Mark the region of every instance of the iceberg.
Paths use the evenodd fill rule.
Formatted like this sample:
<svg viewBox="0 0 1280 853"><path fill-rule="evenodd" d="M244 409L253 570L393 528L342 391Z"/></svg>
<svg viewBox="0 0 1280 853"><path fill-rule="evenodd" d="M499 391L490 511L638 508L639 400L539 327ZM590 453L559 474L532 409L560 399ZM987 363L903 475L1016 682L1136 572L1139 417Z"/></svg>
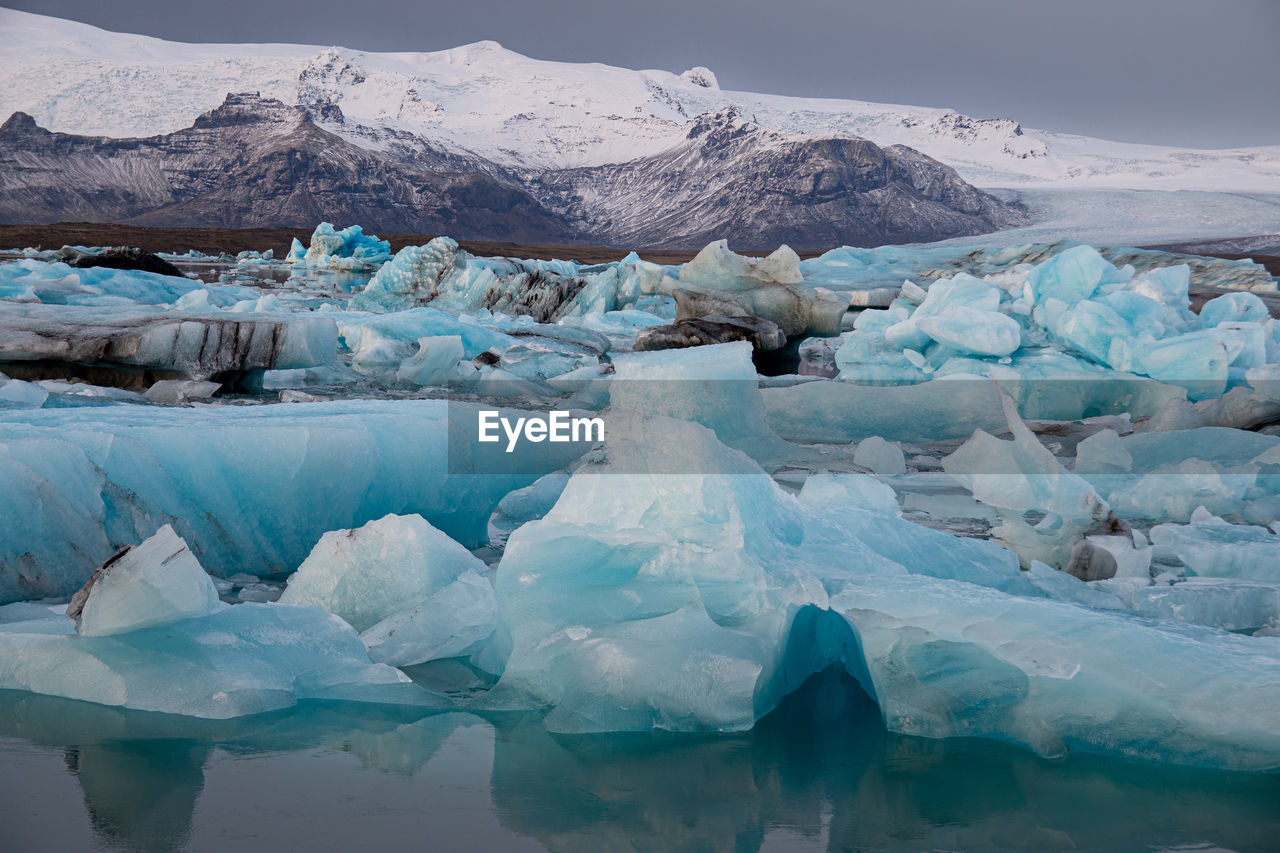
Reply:
<svg viewBox="0 0 1280 853"><path fill-rule="evenodd" d="M467 376L460 371L464 350L461 336L445 336L425 337L418 339L418 352L401 363L396 372L397 378L408 381L420 386L443 385ZM470 372L474 373L474 368L470 368Z"/></svg>
<svg viewBox="0 0 1280 853"><path fill-rule="evenodd" d="M371 235L365 235L361 226L353 225L338 231L331 223L322 222L314 229L309 245L300 259L294 256L301 244L295 239L288 259L296 261L312 266L342 266L351 267L381 263L391 259L390 243Z"/></svg>
<svg viewBox="0 0 1280 853"><path fill-rule="evenodd" d="M1201 317L1189 311L1191 265L1118 267L1092 246L1076 245L1027 254L1039 260L1035 265L1005 265L1017 252L988 261L949 257L948 263L988 271L985 280L959 270L922 288L907 278L887 308L862 311L842 338L835 357L840 380L868 384L913 384L960 374L997 379L1019 403L1024 417L1074 419L1128 411L1136 418L1152 416L1177 388L1192 402L1215 399L1244 378L1239 373L1265 365L1275 354L1271 330L1274 326L1261 299L1249 292L1229 293L1207 303ZM1046 384L1064 389L1062 397L1041 387ZM1140 254L1119 253L1122 258L1147 258ZM933 250L919 250L920 258L931 258ZM1140 376L1154 381L1144 388ZM1077 398L1080 409L1069 410Z"/></svg>
<svg viewBox="0 0 1280 853"><path fill-rule="evenodd" d="M1200 505L1211 513L1258 523L1271 523L1277 516L1280 473L1269 460L1280 455L1280 437L1226 427L1206 427L1159 432L1140 432L1112 439L1080 442L1072 471L1087 480L1120 517L1132 520L1187 522Z"/></svg>
<svg viewBox="0 0 1280 853"><path fill-rule="evenodd" d="M1002 402L1013 441L1002 441L981 430L942 461L943 470L996 512L1002 523L992 534L1020 556L1024 567L1035 560L1071 571L1073 558L1081 556L1076 547L1091 532L1124 530L1123 526L1087 480L1067 471L1021 420L1011 399L1005 396ZM1031 523L1028 514L1039 516Z"/></svg>
<svg viewBox="0 0 1280 853"><path fill-rule="evenodd" d="M404 705L427 705L430 696L395 668L371 662L357 634L343 621L317 608L249 603L226 607L210 614L106 636L80 636L63 616L0 624L0 689L20 690L119 707L212 719L225 719L291 707L303 700L337 700Z"/></svg>
<svg viewBox="0 0 1280 853"><path fill-rule="evenodd" d="M72 599L67 611L81 636L108 636L210 614L225 608L210 577L171 526L166 525L137 547L127 547L99 566L85 586Z"/></svg>
<svg viewBox="0 0 1280 853"><path fill-rule="evenodd" d="M609 405L614 408L631 410L647 415L659 415L702 424L713 430L723 443L758 453L777 448L781 443L767 423L754 367L751 361L752 345L744 341L687 349L663 350L618 355L614 360L615 376L609 384Z"/></svg>
<svg viewBox="0 0 1280 853"><path fill-rule="evenodd" d="M839 587L853 574L891 575L921 570L997 584L1014 581L1017 558L990 543L959 539L898 519L894 497L869 477L816 477L797 499L787 495L748 457L721 444L709 429L686 422L648 416L624 430L612 424L603 459L574 472L554 506L543 518L525 523L512 533L498 568L496 588L507 652L500 682L482 702L489 707L551 706L545 725L560 732L665 728L677 730L739 730L747 727L808 676L854 648L844 625L826 615L827 585Z"/></svg>
<svg viewBox="0 0 1280 853"><path fill-rule="evenodd" d="M1246 291L1224 293L1206 302L1200 311L1199 316L1203 325L1210 328L1217 327L1226 322L1255 322L1265 321L1270 317L1267 307L1257 295Z"/></svg>
<svg viewBox="0 0 1280 853"><path fill-rule="evenodd" d="M502 460L511 466L496 470L474 455L477 447L450 441L453 435L474 435L478 405L437 400L353 401L317 403L174 408L116 404L86 408L1 409L0 496L0 603L72 593L84 583L98 564L126 544L139 542L169 523L214 576L283 574L295 570L326 531L353 528L391 513L418 514L462 545L481 546L488 541L487 519L504 495L572 462L584 452L580 444L523 444Z"/></svg>
<svg viewBox="0 0 1280 853"><path fill-rule="evenodd" d="M43 362L157 368L175 372L192 379L206 380L222 372L310 367L331 362L336 358L338 333L334 321L322 315L186 314L176 315L124 308L15 304L0 307L0 362Z"/></svg>
<svg viewBox="0 0 1280 853"><path fill-rule="evenodd" d="M1002 357L1010 355L1021 346L1021 328L1015 320L997 311L983 310L957 304L948 308L938 314L920 319L917 323L918 330L932 340L950 347L958 352L983 356Z"/></svg>
<svg viewBox="0 0 1280 853"><path fill-rule="evenodd" d="M929 737L980 736L1015 742L1048 757L1081 750L1240 770L1275 770L1280 758L1280 638L1245 637L1193 625L1158 623L1057 601L1021 598L971 584L942 582L912 576L876 578L872 583L856 580L831 597L831 606L854 625L866 670L859 679L880 706L886 725L893 731Z"/></svg>
<svg viewBox="0 0 1280 853"><path fill-rule="evenodd" d="M341 617L358 631L364 631L415 602L424 601L468 572L484 573L484 563L419 515L388 515L356 529L327 531L290 578L280 603L318 606Z"/></svg>
<svg viewBox="0 0 1280 853"><path fill-rule="evenodd" d="M1005 424L1001 412L1001 388L993 381L971 377L896 386L865 385L835 380L814 380L760 390L769 427L784 439L794 442L844 444L874 436L896 442L928 442L968 438L977 429L997 431Z"/></svg>
<svg viewBox="0 0 1280 853"><path fill-rule="evenodd" d="M891 476L906 473L905 458L900 447L877 436L871 436L859 442L853 457L854 463L869 469L874 474L882 476Z"/></svg>
<svg viewBox="0 0 1280 853"><path fill-rule="evenodd" d="M361 638L374 661L400 667L415 665L435 660L467 656L481 651L483 645L494 633L498 620L498 607L492 584L489 578L473 570L467 570L451 583L426 598L385 618L361 633Z"/></svg>
<svg viewBox="0 0 1280 853"><path fill-rule="evenodd" d="M849 304L847 297L806 285L800 272L798 256L788 246L783 246L764 259L755 260L730 252L726 241L722 240L708 245L679 270L679 288L671 290L681 307L677 320L713 314L746 315L765 318L775 323L788 338L806 335L833 335L839 332L841 319ZM700 302L686 296L682 304L682 294L702 298Z"/></svg>

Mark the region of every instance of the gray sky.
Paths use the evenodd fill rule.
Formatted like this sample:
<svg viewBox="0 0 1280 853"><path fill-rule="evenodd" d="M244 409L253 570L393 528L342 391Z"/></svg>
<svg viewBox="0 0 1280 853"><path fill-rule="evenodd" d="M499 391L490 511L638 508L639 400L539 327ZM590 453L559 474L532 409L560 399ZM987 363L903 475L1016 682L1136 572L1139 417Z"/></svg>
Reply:
<svg viewBox="0 0 1280 853"><path fill-rule="evenodd" d="M978 117L1013 117L1025 125L1120 140L1211 147L1280 144L1280 0L793 0L638 0L624 4L602 0L388 0L283 2L279 0L223 0L208 5L169 0L0 0L9 7L79 20L106 28L186 41L333 44L369 50L436 50L487 38L534 57L678 71L704 64L716 72L722 88L947 107Z"/></svg>

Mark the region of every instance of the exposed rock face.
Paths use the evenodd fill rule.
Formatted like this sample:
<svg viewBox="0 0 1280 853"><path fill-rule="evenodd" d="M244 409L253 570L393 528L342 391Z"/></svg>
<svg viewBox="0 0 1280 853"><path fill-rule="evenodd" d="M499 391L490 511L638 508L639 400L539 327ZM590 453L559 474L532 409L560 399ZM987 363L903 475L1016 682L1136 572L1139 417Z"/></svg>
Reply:
<svg viewBox="0 0 1280 853"><path fill-rule="evenodd" d="M136 247L122 247L109 248L97 253L80 252L65 246L63 251L68 265L78 268L106 267L114 269L146 271L163 275L182 277L182 273L176 266L153 254Z"/></svg>
<svg viewBox="0 0 1280 853"><path fill-rule="evenodd" d="M748 340L757 352L778 350L787 344L787 338L774 322L759 317L711 315L706 317L682 319L673 324L655 327L642 331L637 338L635 345L636 351L683 348Z"/></svg>
<svg viewBox="0 0 1280 853"><path fill-rule="evenodd" d="M457 164L441 152L382 152L363 149L314 125L307 111L253 95L231 95L222 106L199 117L191 128L146 139L115 139L51 133L36 126L32 118L18 112L0 127L0 220L11 222L113 221L181 227L312 227L320 220L357 222L372 230L449 234L461 237L500 237L523 242L567 241L574 235L524 190L477 170L457 171Z"/></svg>
<svg viewBox="0 0 1280 853"><path fill-rule="evenodd" d="M78 220L195 227L310 227L320 220L355 222L382 232L444 233L461 238L692 248L722 237L743 248L786 243L802 248L925 241L981 233L1021 222L1021 212L964 182L948 167L903 145L883 148L858 137L822 139L765 131L729 109L693 120L684 141L658 155L596 167L516 173L473 154L441 150L412 135L382 134L366 148L317 126L312 118L345 128L359 141L358 127L346 124L326 80L360 73L358 68L337 65L305 86L306 107L294 107L252 94L229 95L221 106L197 118L191 128L145 139L116 139L47 132L25 113L15 113L0 129L0 221L33 223Z"/></svg>

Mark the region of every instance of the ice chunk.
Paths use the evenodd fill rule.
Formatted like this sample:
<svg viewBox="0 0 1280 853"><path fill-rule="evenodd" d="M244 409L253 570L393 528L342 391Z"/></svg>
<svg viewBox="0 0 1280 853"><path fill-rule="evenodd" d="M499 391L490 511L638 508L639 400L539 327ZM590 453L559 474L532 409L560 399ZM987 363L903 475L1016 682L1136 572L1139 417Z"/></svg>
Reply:
<svg viewBox="0 0 1280 853"><path fill-rule="evenodd" d="M1132 470L1133 460L1116 430L1104 429L1081 441L1077 446L1076 462L1072 470L1078 474L1126 473Z"/></svg>
<svg viewBox="0 0 1280 853"><path fill-rule="evenodd" d="M834 335L840 332L840 321L849 303L847 297L806 286L799 269L799 257L788 247L784 245L764 259L754 259L735 254L728 249L727 241L721 240L708 245L679 270L680 290L673 291L679 305L683 293L703 298L706 307L697 308L693 300L686 298L677 319L714 314L744 314L764 318L776 323L788 338L809 334Z"/></svg>
<svg viewBox="0 0 1280 853"><path fill-rule="evenodd" d="M1218 515L1246 516L1251 521L1274 520L1276 509L1272 503L1280 490L1280 479L1265 466L1266 455L1280 445L1280 438L1243 430L1215 427L1160 432L1139 432L1117 439L1120 447L1101 454L1094 443L1081 442L1074 471L1088 480L1121 518L1186 522L1199 505ZM1120 448L1128 455L1128 465L1116 451Z"/></svg>
<svg viewBox="0 0 1280 853"><path fill-rule="evenodd" d="M77 631L83 636L104 636L123 633L213 613L225 608L210 577L182 539L166 524L154 535L136 547L123 550L101 565L86 584L72 599L66 614L75 620Z"/></svg>
<svg viewBox="0 0 1280 853"><path fill-rule="evenodd" d="M822 473L808 476L798 496L800 503L810 507L850 507L897 517L901 512L896 494L892 488L873 477L862 474L843 474Z"/></svg>
<svg viewBox="0 0 1280 853"><path fill-rule="evenodd" d="M49 391L39 385L20 380L6 379L0 373L0 407L8 406L26 408L39 408L45 403L49 396Z"/></svg>
<svg viewBox="0 0 1280 853"><path fill-rule="evenodd" d="M371 662L357 634L343 621L317 608L248 603L227 607L209 615L109 636L79 636L64 617L0 625L0 689L20 690L133 709L222 719L282 709L307 699L424 704L429 696L396 669Z"/></svg>
<svg viewBox="0 0 1280 853"><path fill-rule="evenodd" d="M158 380L146 391L144 396L152 402L164 404L183 404L193 400L206 400L213 396L221 387L221 383L190 380L171 380Z"/></svg>
<svg viewBox="0 0 1280 853"><path fill-rule="evenodd" d="M1088 533L1112 522L1112 511L1087 481L1066 471L1021 420L1010 397L1002 400L1013 441L1002 441L981 430L942 462L944 470L1000 515L1003 524L993 534L1020 556L1025 567L1035 559L1056 567L1068 567L1074 546ZM1028 513L1038 516L1028 521Z"/></svg>
<svg viewBox="0 0 1280 853"><path fill-rule="evenodd" d="M464 656L474 651L493 634L497 624L498 608L491 581L469 568L450 583L423 600L395 613L362 632L361 637L374 661L397 666L408 666L434 660Z"/></svg>
<svg viewBox="0 0 1280 853"><path fill-rule="evenodd" d="M207 289L198 289L186 293L173 304L175 308L183 311L202 312L211 310L210 294Z"/></svg>
<svg viewBox="0 0 1280 853"><path fill-rule="evenodd" d="M357 367L374 368L398 365L414 354L418 340L425 337L459 337L463 345L463 357L471 359L492 348L501 351L515 345L516 340L500 331L455 317L435 308L419 308L386 315L373 315L344 312L336 318L343 345L353 354L353 362Z"/></svg>
<svg viewBox="0 0 1280 853"><path fill-rule="evenodd" d="M871 436L881 436L888 440L913 442L966 438L976 429L998 430L1004 422L1000 415L1000 387L994 382L969 378L940 381L897 387L879 387L832 380L810 381L783 387L766 388L761 391L769 426L786 440L810 443L847 443Z"/></svg>
<svg viewBox="0 0 1280 853"><path fill-rule="evenodd" d="M322 222L314 230L310 240L310 244L302 259L306 263L312 265L340 265L343 260L367 264L380 263L390 258L390 243L371 235L365 235L361 226L353 225L338 231L331 223Z"/></svg>
<svg viewBox="0 0 1280 853"><path fill-rule="evenodd" d="M1194 401L1220 396L1226 388L1229 366L1232 360L1222 339L1211 331L1200 331L1148 343L1137 356L1139 371L1158 380L1186 388L1190 399Z"/></svg>
<svg viewBox="0 0 1280 853"><path fill-rule="evenodd" d="M1213 515L1201 506L1192 516L1189 525L1164 524L1153 527L1150 534L1153 543L1174 553L1192 575L1203 577L1244 579L1280 583L1280 537L1268 528L1260 525L1235 525Z"/></svg>
<svg viewBox="0 0 1280 853"><path fill-rule="evenodd" d="M1000 292L995 286L969 275L961 273L950 279L935 282L928 290L923 299L907 318L885 329L885 338L900 348L923 350L930 342L932 335L920 327L923 321L936 319L945 313L962 309L950 326L954 329L956 323L981 325L998 337L1002 337L1001 343L1007 343L1009 328L1001 321L986 316L998 312L1001 300ZM947 338L953 338L955 334L947 332L948 324L944 321L932 323L933 327ZM982 312L974 315L968 312Z"/></svg>
<svg viewBox="0 0 1280 853"><path fill-rule="evenodd" d="M583 451L580 445L523 442L510 456L510 474L480 464L474 456L476 444L451 443L450 435L475 435L478 405L438 400L351 401L302 404L177 408L119 404L95 407L0 411L0 602L43 596L68 595L83 585L95 566L125 544L142 541L168 522L209 570L217 575L286 573L298 567L325 531L355 527L390 513L419 513L447 535L475 548L488 542L487 519L502 496L574 461Z"/></svg>
<svg viewBox="0 0 1280 853"><path fill-rule="evenodd" d="M1092 247L1081 245L1067 249L1035 267L1027 277L1024 289L1025 296L1030 302L1042 304L1052 299L1072 305L1093 295L1101 285L1123 281L1126 277Z"/></svg>
<svg viewBox="0 0 1280 853"><path fill-rule="evenodd" d="M49 361L82 364L126 365L160 368L180 372L194 379L207 379L223 371L305 367L332 362L336 356L337 328L331 319L318 315L197 314L148 313L140 309L25 304L4 306L0 314L0 361Z"/></svg>
<svg viewBox="0 0 1280 853"><path fill-rule="evenodd" d="M900 447L895 443L886 441L878 436L870 436L859 443L854 454L854 463L869 469L876 475L891 476L905 473L906 469L904 456Z"/></svg>
<svg viewBox="0 0 1280 853"><path fill-rule="evenodd" d="M1018 323L1008 316L995 311L981 310L957 304L948 308L936 315L925 317L917 321L917 326L921 332L939 343L945 344L960 352L988 356L1001 357L1009 355L1018 349L1021 344L1021 329Z"/></svg>
<svg viewBox="0 0 1280 853"><path fill-rule="evenodd" d="M735 342L692 349L666 350L620 355L614 359L615 377L609 386L610 406L621 409L629 409L649 415L661 415L699 423L714 430L722 442L739 447L776 443L777 438L767 424L751 356L751 343Z"/></svg>
<svg viewBox="0 0 1280 853"><path fill-rule="evenodd" d="M680 269L680 281L693 282L717 289L731 291L750 291L765 283L782 284L796 284L804 281L799 266L799 257L787 246L781 247L764 259L754 259L731 252L725 239L709 244Z"/></svg>
<svg viewBox="0 0 1280 853"><path fill-rule="evenodd" d="M844 653L852 639L826 614L827 584L842 586L852 574L894 575L922 571L998 584L1017 579L1016 557L989 543L959 539L900 520L891 492L869 477L815 475L794 500L745 456L721 445L709 430L687 422L650 418L633 422L627 431L611 421L603 459L575 473L549 514L514 531L499 565L496 588L510 651L500 683L485 701L495 707L551 706L547 727L567 731L664 728L690 730L746 728L809 674Z"/></svg>
<svg viewBox="0 0 1280 853"><path fill-rule="evenodd" d="M1225 322L1254 322L1265 321L1270 315L1264 302L1255 294L1247 292L1233 292L1224 294L1206 302L1200 312L1201 322L1207 327L1216 327Z"/></svg>
<svg viewBox="0 0 1280 853"><path fill-rule="evenodd" d="M1089 586L1109 589L1119 596L1134 614L1151 619L1192 624L1234 632L1253 632L1280 619L1280 584L1209 578L1192 578L1185 581L1136 586L1130 582L1103 581Z"/></svg>
<svg viewBox="0 0 1280 853"><path fill-rule="evenodd" d="M443 385L459 377L458 366L464 355L464 349L461 336L454 336L421 337L418 342L419 349L417 353L404 361L397 370L396 377L421 386Z"/></svg>
<svg viewBox="0 0 1280 853"><path fill-rule="evenodd" d="M484 572L484 564L467 550L418 515L389 515L356 529L327 532L292 576L280 603L319 606L343 618L361 632L414 603L424 601L468 571Z"/></svg>
<svg viewBox="0 0 1280 853"><path fill-rule="evenodd" d="M831 607L844 614L856 631L865 662L864 685L878 701L887 726L893 731L930 737L985 736L1020 743L1046 756L1085 751L1244 770L1269 770L1280 766L1280 640L1240 636L1195 626L1162 624L1066 603L1018 597L965 583L945 583L917 577L884 577L871 582L856 581L832 596Z"/></svg>
<svg viewBox="0 0 1280 853"><path fill-rule="evenodd" d="M534 484L511 492L500 501L489 522L490 542L505 543L506 537L522 524L545 516L561 495L569 479L569 474L561 472L555 472L541 477Z"/></svg>
<svg viewBox="0 0 1280 853"><path fill-rule="evenodd" d="M355 310L398 311L425 304L439 296L442 280L460 263L466 263L459 258L460 252L457 242L447 237L436 237L426 244L418 246L407 246L399 251L392 260L381 267L362 291L353 298L351 306Z"/></svg>

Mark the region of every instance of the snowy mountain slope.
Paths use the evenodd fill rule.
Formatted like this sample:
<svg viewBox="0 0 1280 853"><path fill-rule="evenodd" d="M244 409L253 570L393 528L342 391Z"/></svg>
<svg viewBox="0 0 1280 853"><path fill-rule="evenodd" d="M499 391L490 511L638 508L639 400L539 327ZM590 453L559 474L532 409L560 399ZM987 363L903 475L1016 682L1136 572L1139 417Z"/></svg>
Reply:
<svg viewBox="0 0 1280 853"><path fill-rule="evenodd" d="M948 110L722 91L709 85L714 77L529 59L489 41L429 53L382 53L293 45L192 45L108 32L79 23L0 9L0 117L22 110L51 130L113 136L141 136L176 131L221 102L228 92L249 92L312 108L327 127L363 147L378 148L412 136L463 154L469 152L511 169L559 169L603 165L652 156L679 144L691 119L732 107L764 129L822 137L857 135L883 146L907 145L954 167L962 178L981 186L1166 189L1280 193L1280 147L1204 151L1112 142L1021 128L1013 119L976 120Z"/></svg>
<svg viewBox="0 0 1280 853"><path fill-rule="evenodd" d="M613 245L699 247L723 237L735 245L760 245L756 235L769 235L769 245L783 242L803 248L846 244L869 245L929 241L947 235L975 235L1025 223L1025 215L961 180L952 169L907 147L882 148L864 139L812 137L764 130L729 109L694 120L683 141L659 154L618 164L543 172L530 179L529 190L549 208L561 213L588 233L606 235Z"/></svg>
<svg viewBox="0 0 1280 853"><path fill-rule="evenodd" d="M234 94L183 130L140 139L51 133L20 111L0 125L0 221L35 222L82 220L188 227L307 227L320 220L355 221L382 232L447 233L464 238L694 248L723 237L740 246L770 246L785 241L802 248L939 239L988 232L1025 221L1021 211L964 182L950 168L905 147L882 148L861 139L817 139L762 130L729 111L695 121L685 143L656 156L620 164L517 174L474 156L465 157L399 139L378 149L361 147L314 124L321 111L340 124L344 121L336 107L301 108L251 94Z"/></svg>

